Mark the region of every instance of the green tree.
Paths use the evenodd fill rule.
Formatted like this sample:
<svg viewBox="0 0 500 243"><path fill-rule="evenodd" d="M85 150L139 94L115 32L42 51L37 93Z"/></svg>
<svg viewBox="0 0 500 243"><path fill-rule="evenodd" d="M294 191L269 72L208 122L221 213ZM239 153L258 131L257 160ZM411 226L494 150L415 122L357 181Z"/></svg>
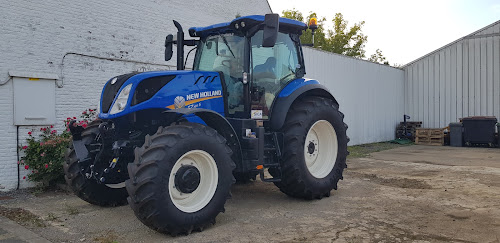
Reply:
<svg viewBox="0 0 500 243"><path fill-rule="evenodd" d="M361 29L365 22L363 21L356 24L348 29L348 21L344 19L342 13L336 13L333 20L334 26L334 30L328 30L328 39L329 43L328 48L324 50L349 56L362 58L365 57L365 52L364 48L367 41L367 36L362 33Z"/></svg>
<svg viewBox="0 0 500 243"><path fill-rule="evenodd" d="M316 13L312 12L304 19L303 14L295 9L283 11L283 17L297 20L303 22L309 23L309 21L312 17L316 17L318 21L318 28L315 33L314 39L315 39L314 47L327 51L349 56L360 58L365 58L365 45L367 41L367 36L362 33L362 28L365 22L364 21L357 23L350 27L348 27L348 21L344 19L343 15L341 13L337 13L333 19L333 30L325 29L324 24L326 20L324 17L318 18ZM301 37L301 43L312 43L311 29L307 29Z"/></svg>
<svg viewBox="0 0 500 243"><path fill-rule="evenodd" d="M379 49L377 49L375 53L371 55L369 59L368 60L372 62L383 64L389 65L388 61L386 59L383 55L381 50Z"/></svg>

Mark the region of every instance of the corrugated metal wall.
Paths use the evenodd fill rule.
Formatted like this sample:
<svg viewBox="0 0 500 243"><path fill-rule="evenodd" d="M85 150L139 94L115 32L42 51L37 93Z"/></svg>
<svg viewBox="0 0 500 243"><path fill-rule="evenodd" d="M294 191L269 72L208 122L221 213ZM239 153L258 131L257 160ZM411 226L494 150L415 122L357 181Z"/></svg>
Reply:
<svg viewBox="0 0 500 243"><path fill-rule="evenodd" d="M345 115L345 122L349 125L348 135L351 139L350 145L392 140L395 136L396 125L402 120L404 112L404 71L402 70L349 57L312 49L305 47L304 53L306 68L306 77L316 79L329 88L340 104L340 109Z"/></svg>
<svg viewBox="0 0 500 243"><path fill-rule="evenodd" d="M441 128L446 126L451 122L457 122L460 118L470 116L495 116L500 120L500 20L474 33L456 41L409 64L404 67L405 73L405 109L411 120L422 121L425 128Z"/></svg>

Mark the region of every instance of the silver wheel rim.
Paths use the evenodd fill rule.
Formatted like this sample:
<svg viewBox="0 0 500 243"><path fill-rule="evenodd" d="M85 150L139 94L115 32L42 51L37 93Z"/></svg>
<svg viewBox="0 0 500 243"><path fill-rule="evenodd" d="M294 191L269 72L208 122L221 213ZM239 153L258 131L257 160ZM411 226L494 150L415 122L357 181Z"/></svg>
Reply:
<svg viewBox="0 0 500 243"><path fill-rule="evenodd" d="M170 174L169 181L169 195L174 205L180 210L187 213L197 212L206 206L214 196L218 182L218 171L216 162L210 154L201 150L192 150L181 156L174 165ZM200 174L200 182L196 190L190 193L183 193L175 187L175 178L177 171L184 165L188 165L196 167Z"/></svg>
<svg viewBox="0 0 500 243"><path fill-rule="evenodd" d="M323 120L318 120L312 125L307 134L304 146L304 154L306 165L311 175L318 179L325 178L332 171L335 165L338 151L338 142L335 130L329 121Z"/></svg>

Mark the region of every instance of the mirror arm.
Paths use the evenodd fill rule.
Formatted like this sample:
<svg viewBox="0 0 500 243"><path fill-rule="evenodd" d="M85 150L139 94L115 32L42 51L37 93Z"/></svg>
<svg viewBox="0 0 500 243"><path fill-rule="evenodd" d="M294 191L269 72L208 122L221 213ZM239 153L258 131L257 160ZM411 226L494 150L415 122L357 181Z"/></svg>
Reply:
<svg viewBox="0 0 500 243"><path fill-rule="evenodd" d="M198 40L192 39L190 40L184 40L183 43L185 46L196 46L198 45L200 41ZM167 43L172 43L176 45L177 45L177 41L176 40L170 41L170 42L166 40L165 45L166 46L169 44Z"/></svg>
<svg viewBox="0 0 500 243"><path fill-rule="evenodd" d="M188 40L184 40L184 45L187 46L196 46L198 45L200 41L195 39L192 39Z"/></svg>
<svg viewBox="0 0 500 243"><path fill-rule="evenodd" d="M259 24L257 25L256 25L250 28L247 32L246 37L250 38L254 35L255 35L256 32L264 26L264 24Z"/></svg>

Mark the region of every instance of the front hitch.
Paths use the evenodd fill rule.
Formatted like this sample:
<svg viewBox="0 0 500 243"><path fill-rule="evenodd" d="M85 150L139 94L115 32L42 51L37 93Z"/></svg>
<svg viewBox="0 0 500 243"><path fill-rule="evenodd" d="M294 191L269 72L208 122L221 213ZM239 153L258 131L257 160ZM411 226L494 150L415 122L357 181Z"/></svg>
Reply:
<svg viewBox="0 0 500 243"><path fill-rule="evenodd" d="M73 137L73 145L76 155L80 162L82 162L89 158L88 157L89 152L82 139L81 133L83 132L85 128L79 125L77 125L75 120L72 120L68 125L69 130Z"/></svg>
<svg viewBox="0 0 500 243"><path fill-rule="evenodd" d="M71 121L68 126L73 138L73 146L78 160L82 168L81 173L88 179L92 179L101 184L115 184L123 182L127 174L126 165L129 161L133 160L133 150L138 144L142 144L144 141L136 140L131 140L128 137L118 136L112 121L100 121L97 130L94 123L91 131L84 132L86 128L81 126L75 121ZM92 133L92 141L89 140L90 133ZM129 136L130 132L126 133L121 131Z"/></svg>

